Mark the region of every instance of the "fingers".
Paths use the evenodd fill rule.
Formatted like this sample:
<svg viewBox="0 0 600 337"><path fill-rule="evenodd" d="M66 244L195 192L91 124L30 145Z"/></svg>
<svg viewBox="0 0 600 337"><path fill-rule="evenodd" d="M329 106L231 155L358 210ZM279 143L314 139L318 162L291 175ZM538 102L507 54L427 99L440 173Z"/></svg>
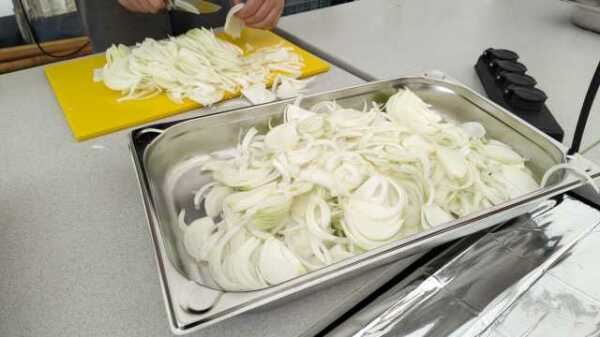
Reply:
<svg viewBox="0 0 600 337"><path fill-rule="evenodd" d="M275 27L282 13L283 9L283 1L277 0L268 0L262 5L267 8L264 11L262 6L255 16L249 19L246 22L250 27L264 29L270 29ZM267 1L272 2L267 7Z"/></svg>
<svg viewBox="0 0 600 337"><path fill-rule="evenodd" d="M263 0L263 2L257 11L252 16L245 19L244 20L247 25L252 26L256 24L265 20L272 10L274 6L274 1L272 0Z"/></svg>
<svg viewBox="0 0 600 337"><path fill-rule="evenodd" d="M165 0L117 0L122 6L131 11L145 13L156 13L164 8L166 4Z"/></svg>
<svg viewBox="0 0 600 337"><path fill-rule="evenodd" d="M166 7L166 1L164 0L147 0L147 2L151 8L151 9L155 11L153 13L160 11Z"/></svg>
<svg viewBox="0 0 600 337"><path fill-rule="evenodd" d="M119 4L126 8L127 10L132 11L138 12L141 10L136 2L131 0L118 0Z"/></svg>
<svg viewBox="0 0 600 337"><path fill-rule="evenodd" d="M245 21L251 17L258 11L262 4L265 0L248 0L245 4L242 9L237 12L236 15L241 19Z"/></svg>
<svg viewBox="0 0 600 337"><path fill-rule="evenodd" d="M145 13L149 13L150 12L145 0L130 0L130 1L135 3L135 7L138 9L137 12Z"/></svg>

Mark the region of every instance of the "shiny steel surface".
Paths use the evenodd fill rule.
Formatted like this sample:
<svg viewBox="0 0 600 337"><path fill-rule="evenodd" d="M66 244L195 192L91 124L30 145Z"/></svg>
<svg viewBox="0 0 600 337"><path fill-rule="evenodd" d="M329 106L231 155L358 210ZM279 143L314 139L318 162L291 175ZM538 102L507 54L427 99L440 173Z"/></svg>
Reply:
<svg viewBox="0 0 600 337"><path fill-rule="evenodd" d="M443 256L437 258L448 262L441 266L433 262L414 274L407 283L394 288L330 333L327 337L342 336L402 336L406 337L445 336L473 337L478 336L517 336L521 337L542 336L600 336L600 276L596 264L600 243L600 211L568 197L556 204L553 200L547 201L544 208L515 220L513 225L496 233L489 233L467 249L449 260Z"/></svg>
<svg viewBox="0 0 600 337"><path fill-rule="evenodd" d="M149 128L166 130L158 136L139 130L132 132L132 151L153 239L168 314L173 332L182 334L189 332L283 298L288 298L370 268L413 255L445 242L470 234L527 212L549 197L581 185L580 179L567 174L558 174L551 185L522 197L424 232L409 237L278 285L260 290L247 292L220 292L209 278L187 255L182 245L181 233L177 230L177 213L185 207L192 219L201 215L191 207L193 193L208 181L208 177L200 174L199 165L210 152L232 149L237 144L239 132L250 127L265 128L269 120L280 118L287 100L179 122L174 125L154 125ZM398 87L407 87L414 91L436 110L452 119L459 121L481 121L491 136L513 146L530 160L530 167L539 178L552 165L566 161L564 147L471 90L451 80L444 79L443 74L435 73L421 77L408 77L390 81L382 81L305 97L301 105L309 106L324 100L335 100L344 106L361 106L365 102L393 93ZM570 163L599 176L598 167L580 157L570 159Z"/></svg>

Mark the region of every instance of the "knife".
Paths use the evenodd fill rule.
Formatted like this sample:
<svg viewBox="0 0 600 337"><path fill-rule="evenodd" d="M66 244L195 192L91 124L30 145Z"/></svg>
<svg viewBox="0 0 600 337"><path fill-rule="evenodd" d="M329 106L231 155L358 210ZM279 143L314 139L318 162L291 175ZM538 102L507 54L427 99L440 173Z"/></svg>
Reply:
<svg viewBox="0 0 600 337"><path fill-rule="evenodd" d="M212 2L205 0L169 0L167 8L170 10L177 10L195 14L211 14L219 11L222 7Z"/></svg>

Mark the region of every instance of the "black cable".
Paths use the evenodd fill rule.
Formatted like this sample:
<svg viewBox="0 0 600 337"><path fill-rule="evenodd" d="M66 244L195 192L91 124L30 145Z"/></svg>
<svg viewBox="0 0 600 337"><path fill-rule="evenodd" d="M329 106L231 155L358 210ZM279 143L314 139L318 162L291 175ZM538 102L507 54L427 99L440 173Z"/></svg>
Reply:
<svg viewBox="0 0 600 337"><path fill-rule="evenodd" d="M572 143L571 147L568 152L569 156L578 152L579 152L585 129L594 100L597 92L600 86L600 61L593 76L585 98L583 104L578 120Z"/></svg>
<svg viewBox="0 0 600 337"><path fill-rule="evenodd" d="M42 47L37 36L29 18L26 10L23 4L22 0L18 0L21 8L20 8L23 14L23 17L28 29L31 33L32 38L34 42L40 51L45 55L54 58L64 58L73 56L77 55L89 45L91 41L88 41L80 47L74 51L63 54L54 54L47 51Z"/></svg>

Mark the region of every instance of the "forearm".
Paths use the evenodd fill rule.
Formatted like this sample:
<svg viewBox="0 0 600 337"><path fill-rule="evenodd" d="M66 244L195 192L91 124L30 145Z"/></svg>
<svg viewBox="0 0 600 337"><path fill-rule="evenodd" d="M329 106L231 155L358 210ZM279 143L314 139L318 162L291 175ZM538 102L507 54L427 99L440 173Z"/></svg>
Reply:
<svg viewBox="0 0 600 337"><path fill-rule="evenodd" d="M82 20L85 26L95 52L103 51L108 47L114 43L120 43L131 45L141 41L145 38L150 37L158 39L165 38L172 34L168 13L146 14L137 13L129 11L123 7L115 0L78 0L78 9L82 16Z"/></svg>

